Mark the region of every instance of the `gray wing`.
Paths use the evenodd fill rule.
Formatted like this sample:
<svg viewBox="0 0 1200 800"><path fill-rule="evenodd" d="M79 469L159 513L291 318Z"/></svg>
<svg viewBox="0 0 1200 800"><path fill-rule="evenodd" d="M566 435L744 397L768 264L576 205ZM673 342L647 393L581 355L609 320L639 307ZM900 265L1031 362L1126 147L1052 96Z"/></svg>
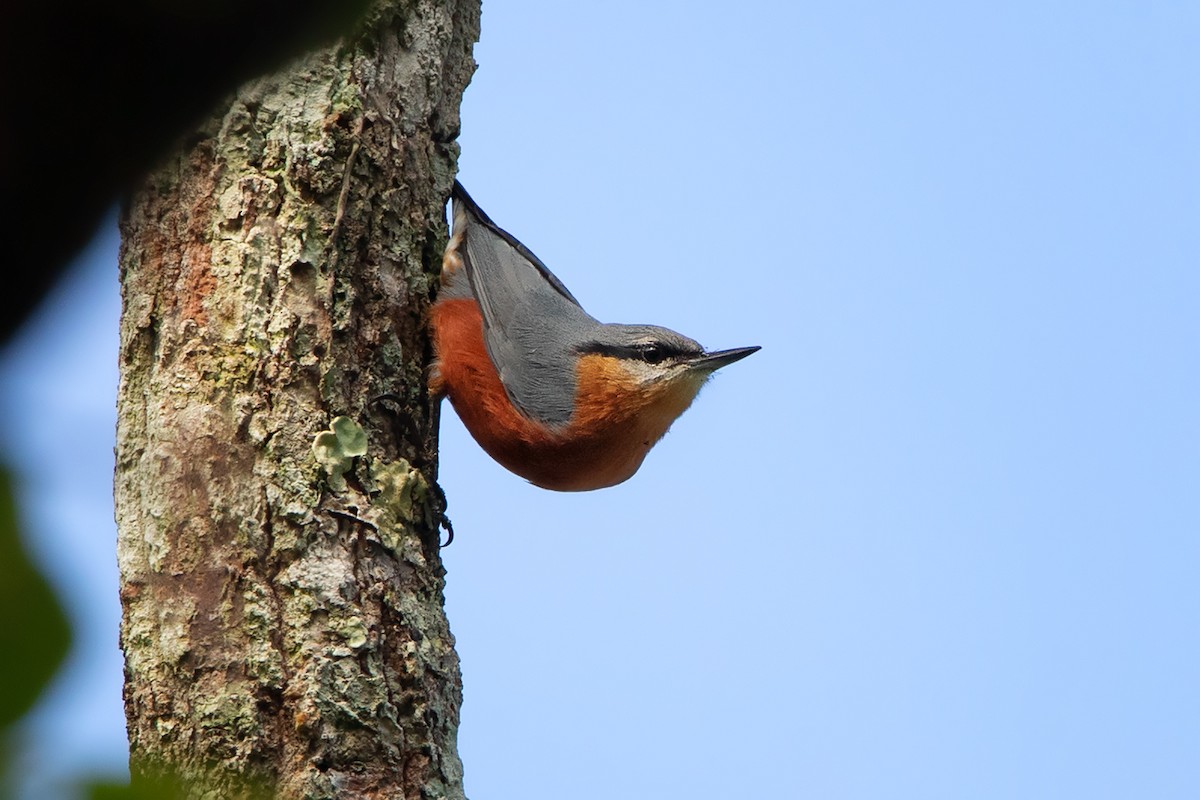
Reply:
<svg viewBox="0 0 1200 800"><path fill-rule="evenodd" d="M456 226L466 223L462 255L470 284L483 316L486 349L512 402L524 415L550 425L565 425L574 411L575 378L575 346L600 324L583 310L561 281L526 247L490 220L456 181L453 195Z"/></svg>

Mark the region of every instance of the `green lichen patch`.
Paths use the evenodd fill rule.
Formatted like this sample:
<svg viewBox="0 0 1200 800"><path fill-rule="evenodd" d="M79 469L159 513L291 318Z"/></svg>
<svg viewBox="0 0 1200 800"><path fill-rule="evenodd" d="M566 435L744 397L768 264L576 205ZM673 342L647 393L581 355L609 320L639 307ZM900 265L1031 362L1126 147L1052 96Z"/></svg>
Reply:
<svg viewBox="0 0 1200 800"><path fill-rule="evenodd" d="M346 487L344 476L351 468L355 457L365 455L367 447L367 437L363 428L350 417L340 416L332 420L329 430L319 432L313 440L312 449L314 457L326 472L330 488L336 491L344 491Z"/></svg>
<svg viewBox="0 0 1200 800"><path fill-rule="evenodd" d="M368 631L362 619L356 616L352 616L343 620L338 624L333 625L333 629L342 636L346 644L352 649L357 651L365 646L368 642Z"/></svg>
<svg viewBox="0 0 1200 800"><path fill-rule="evenodd" d="M405 459L401 458L393 462L371 464L371 475L375 488L371 510L372 521L377 525L379 540L390 551L399 554L403 547L401 532L407 530L417 518L425 513L429 495L429 486L424 476Z"/></svg>

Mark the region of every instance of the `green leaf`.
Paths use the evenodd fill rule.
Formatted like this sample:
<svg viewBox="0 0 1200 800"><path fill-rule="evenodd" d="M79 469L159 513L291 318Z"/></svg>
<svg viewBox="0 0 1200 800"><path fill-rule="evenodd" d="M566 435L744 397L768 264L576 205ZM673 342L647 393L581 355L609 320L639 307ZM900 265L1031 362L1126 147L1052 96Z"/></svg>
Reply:
<svg viewBox="0 0 1200 800"><path fill-rule="evenodd" d="M90 800L184 800L197 797L216 798L236 797L240 800L272 800L277 794L266 779L225 773L215 770L207 774L195 774L185 779L169 766L142 762L138 765L136 778L129 783L120 783L109 781L93 781L86 785L86 797Z"/></svg>
<svg viewBox="0 0 1200 800"><path fill-rule="evenodd" d="M0 468L0 730L12 724L32 706L63 660L69 648L70 632L65 614L45 579L30 562L18 535L14 501L7 472Z"/></svg>

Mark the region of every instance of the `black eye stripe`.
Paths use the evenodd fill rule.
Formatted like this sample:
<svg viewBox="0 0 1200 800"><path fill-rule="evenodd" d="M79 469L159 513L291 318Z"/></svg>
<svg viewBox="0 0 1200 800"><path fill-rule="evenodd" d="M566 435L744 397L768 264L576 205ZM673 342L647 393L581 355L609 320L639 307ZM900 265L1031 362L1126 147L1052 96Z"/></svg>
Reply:
<svg viewBox="0 0 1200 800"><path fill-rule="evenodd" d="M690 354L666 342L653 341L639 343L631 345L614 345L596 342L590 343L580 348L580 353L595 353L623 359L638 360L653 364L658 364L670 359Z"/></svg>

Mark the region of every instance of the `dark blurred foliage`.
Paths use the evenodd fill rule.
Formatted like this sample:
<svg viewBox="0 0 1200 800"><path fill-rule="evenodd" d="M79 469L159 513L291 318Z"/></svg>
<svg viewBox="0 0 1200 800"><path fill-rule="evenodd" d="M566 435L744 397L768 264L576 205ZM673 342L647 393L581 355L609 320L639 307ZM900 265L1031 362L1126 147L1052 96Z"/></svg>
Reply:
<svg viewBox="0 0 1200 800"><path fill-rule="evenodd" d="M363 14L369 0L62 0L5 0L0 3L0 203L8 232L5 248L3 306L0 320L1 346L50 287L71 255L83 245L104 212L224 95L244 81L349 31Z"/></svg>
<svg viewBox="0 0 1200 800"><path fill-rule="evenodd" d="M13 495L7 473L0 471L0 730L6 730L26 712L49 681L67 653L70 635L66 616L43 576L30 563L18 535Z"/></svg>
<svg viewBox="0 0 1200 800"><path fill-rule="evenodd" d="M41 692L48 684L67 653L70 637L66 616L45 579L29 561L18 535L14 501L7 472L0 469L0 794L3 794L8 756L5 748L12 744L12 726L34 703Z"/></svg>
<svg viewBox="0 0 1200 800"><path fill-rule="evenodd" d="M231 787L228 781L215 782L211 785L204 781L184 781L167 769L158 769L142 774L131 784L103 783L97 782L85 786L87 800L182 800L200 795L216 797L235 797L239 800L268 800L276 795L264 781L239 780Z"/></svg>

